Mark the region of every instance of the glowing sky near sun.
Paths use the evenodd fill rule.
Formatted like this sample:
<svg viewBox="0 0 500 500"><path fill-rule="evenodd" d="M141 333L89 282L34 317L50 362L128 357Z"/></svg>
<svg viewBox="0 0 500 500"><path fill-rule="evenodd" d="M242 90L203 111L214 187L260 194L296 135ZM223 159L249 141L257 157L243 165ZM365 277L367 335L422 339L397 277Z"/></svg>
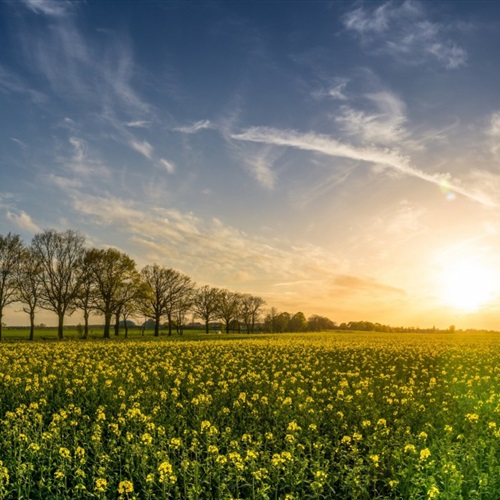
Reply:
<svg viewBox="0 0 500 500"><path fill-rule="evenodd" d="M130 254L140 266L154 262L183 271L198 283L258 294L282 311L323 314L338 322L361 319L396 325L474 327L500 329L500 92L500 64L496 49L500 44L500 4L496 2L263 2L250 1L226 2L2 0L0 10L0 233L16 232L27 241L42 228L79 229L92 246L114 246ZM6 316L6 322L28 322L15 306ZM53 321L42 312L39 320Z"/></svg>

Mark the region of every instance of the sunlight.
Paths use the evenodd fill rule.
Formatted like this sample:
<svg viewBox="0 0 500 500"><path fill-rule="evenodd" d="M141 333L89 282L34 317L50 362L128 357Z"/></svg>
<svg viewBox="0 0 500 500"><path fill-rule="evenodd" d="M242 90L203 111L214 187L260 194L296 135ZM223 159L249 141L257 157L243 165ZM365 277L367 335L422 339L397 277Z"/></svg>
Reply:
<svg viewBox="0 0 500 500"><path fill-rule="evenodd" d="M446 303L456 309L466 312L474 312L487 303L492 298L495 285L494 272L476 259L474 258L468 258L455 261L450 263L444 268L441 279L442 287L441 296Z"/></svg>

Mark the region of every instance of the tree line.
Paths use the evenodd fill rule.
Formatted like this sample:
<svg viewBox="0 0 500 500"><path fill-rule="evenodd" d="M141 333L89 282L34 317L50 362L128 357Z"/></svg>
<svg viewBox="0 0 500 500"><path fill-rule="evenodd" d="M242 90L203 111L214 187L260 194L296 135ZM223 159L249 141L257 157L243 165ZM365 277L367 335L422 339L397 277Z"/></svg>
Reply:
<svg viewBox="0 0 500 500"><path fill-rule="evenodd" d="M2 337L2 321L5 307L16 302L21 304L24 312L29 315L30 325L29 339L34 340L36 310L41 309L56 313L58 320L58 338L62 339L65 318L79 309L84 316L83 337L88 338L90 315L97 314L104 318L103 338L109 338L112 326L117 330L122 320L127 334L127 318L141 315L154 321L154 335L158 337L162 321L166 321L170 336L174 327L181 333L189 313L203 320L206 333L209 333L210 323L222 321L228 334L231 328L253 333L258 326L272 332L319 330L334 328L335 324L327 318L315 315L306 320L303 313L289 314L272 307L264 317L265 300L260 297L208 286L197 287L190 277L174 269L154 264L138 270L134 261L125 253L113 248L101 249L86 247L84 235L71 229L61 233L55 230L47 230L34 235L30 245L25 245L19 235L9 233L5 236L0 235L0 341Z"/></svg>

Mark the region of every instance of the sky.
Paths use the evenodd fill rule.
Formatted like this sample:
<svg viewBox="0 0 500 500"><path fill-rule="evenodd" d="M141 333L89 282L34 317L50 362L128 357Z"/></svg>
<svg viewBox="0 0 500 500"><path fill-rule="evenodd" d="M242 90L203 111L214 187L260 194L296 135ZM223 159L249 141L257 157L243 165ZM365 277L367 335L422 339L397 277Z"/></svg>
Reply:
<svg viewBox="0 0 500 500"><path fill-rule="evenodd" d="M364 320L400 326L500 329L500 58L500 2L482 1L316 1L18 0L0 1L0 234L17 233L29 244L33 235L46 229L82 231L89 246L117 248L134 258L139 268L154 262L188 274L197 283L258 295L280 311L325 315L337 323ZM29 323L16 304L6 314L6 324ZM56 322L50 314L39 312L36 321Z"/></svg>

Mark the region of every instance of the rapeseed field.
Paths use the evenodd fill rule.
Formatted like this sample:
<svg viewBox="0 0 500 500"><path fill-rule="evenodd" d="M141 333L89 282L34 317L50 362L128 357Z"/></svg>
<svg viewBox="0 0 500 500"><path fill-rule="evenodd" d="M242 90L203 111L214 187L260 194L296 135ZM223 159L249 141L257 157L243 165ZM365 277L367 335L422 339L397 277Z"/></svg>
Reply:
<svg viewBox="0 0 500 500"><path fill-rule="evenodd" d="M324 333L186 342L141 341L16 343L0 345L0 498L195 499L345 499L399 498L406 499L500 498L500 336L453 334L435 335Z"/></svg>

